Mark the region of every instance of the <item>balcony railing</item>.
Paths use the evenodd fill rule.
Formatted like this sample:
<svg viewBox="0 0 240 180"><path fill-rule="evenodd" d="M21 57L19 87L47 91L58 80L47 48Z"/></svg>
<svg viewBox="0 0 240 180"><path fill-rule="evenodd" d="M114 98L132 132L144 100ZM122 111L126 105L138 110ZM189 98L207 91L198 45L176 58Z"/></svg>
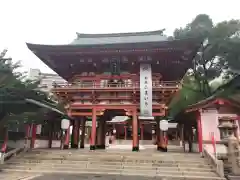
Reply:
<svg viewBox="0 0 240 180"><path fill-rule="evenodd" d="M53 88L56 89L98 89L115 88L117 89L122 88L127 88L125 89L132 88L140 88L140 84L139 82L131 83L96 83L92 82L94 83L75 83L69 84L71 83L59 84L53 84ZM153 82L152 84L152 88L178 88L179 86L179 82L171 81L165 81L161 82Z"/></svg>

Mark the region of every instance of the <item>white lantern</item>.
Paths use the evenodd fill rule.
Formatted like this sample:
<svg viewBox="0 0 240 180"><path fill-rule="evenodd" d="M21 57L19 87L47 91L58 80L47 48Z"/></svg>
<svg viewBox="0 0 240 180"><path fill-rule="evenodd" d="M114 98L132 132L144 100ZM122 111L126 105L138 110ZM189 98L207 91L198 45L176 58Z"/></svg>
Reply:
<svg viewBox="0 0 240 180"><path fill-rule="evenodd" d="M153 128L152 133L153 134L155 134L155 130Z"/></svg>
<svg viewBox="0 0 240 180"><path fill-rule="evenodd" d="M62 119L61 124L61 129L63 130L67 130L68 129L70 125L70 121L67 119Z"/></svg>
<svg viewBox="0 0 240 180"><path fill-rule="evenodd" d="M159 125L160 127L159 128L163 131L167 131L168 129L168 121L166 120L161 120Z"/></svg>
<svg viewBox="0 0 240 180"><path fill-rule="evenodd" d="M36 128L36 134L39 134L37 135L41 134L42 125L40 124L38 124Z"/></svg>
<svg viewBox="0 0 240 180"><path fill-rule="evenodd" d="M113 134L116 134L116 129L113 129Z"/></svg>

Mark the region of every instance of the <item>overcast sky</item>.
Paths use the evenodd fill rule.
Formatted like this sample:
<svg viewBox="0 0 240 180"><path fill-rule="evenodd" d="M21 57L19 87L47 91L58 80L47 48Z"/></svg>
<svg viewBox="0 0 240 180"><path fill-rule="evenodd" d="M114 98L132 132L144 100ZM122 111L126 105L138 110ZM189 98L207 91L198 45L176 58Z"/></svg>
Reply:
<svg viewBox="0 0 240 180"><path fill-rule="evenodd" d="M9 55L16 61L21 59L25 72L31 68L38 68L43 72L51 72L51 70L45 65L34 55L26 47L25 42L40 44L66 44L72 41L76 36L76 32L85 33L100 33L123 32L150 31L166 28L165 34L171 35L175 28L183 26L191 21L197 14L204 13L209 15L215 23L223 20L236 19L240 19L240 0L151 0L62 0L0 0L0 20L1 24L0 33L0 48L9 48Z"/></svg>

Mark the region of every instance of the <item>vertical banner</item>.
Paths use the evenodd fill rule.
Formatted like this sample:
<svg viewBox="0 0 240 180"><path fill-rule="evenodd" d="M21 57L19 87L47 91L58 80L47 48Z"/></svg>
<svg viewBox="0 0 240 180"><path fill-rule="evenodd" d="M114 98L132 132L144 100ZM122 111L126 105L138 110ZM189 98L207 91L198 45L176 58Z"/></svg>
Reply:
<svg viewBox="0 0 240 180"><path fill-rule="evenodd" d="M144 119L150 119L154 118L152 116L152 77L151 64L140 64L140 106L141 118Z"/></svg>

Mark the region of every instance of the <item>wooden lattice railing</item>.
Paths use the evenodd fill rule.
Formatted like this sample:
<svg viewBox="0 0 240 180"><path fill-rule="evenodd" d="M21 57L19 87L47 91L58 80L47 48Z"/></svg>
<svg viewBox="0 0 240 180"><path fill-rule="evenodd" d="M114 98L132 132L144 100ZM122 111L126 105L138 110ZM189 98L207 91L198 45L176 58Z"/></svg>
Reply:
<svg viewBox="0 0 240 180"><path fill-rule="evenodd" d="M89 83L71 83L57 84L53 84L54 88L94 88L92 89L97 88L140 88L140 82L130 83L98 83L93 82ZM152 88L179 88L179 82L173 81L164 81L160 83L157 83L153 82L152 84Z"/></svg>

